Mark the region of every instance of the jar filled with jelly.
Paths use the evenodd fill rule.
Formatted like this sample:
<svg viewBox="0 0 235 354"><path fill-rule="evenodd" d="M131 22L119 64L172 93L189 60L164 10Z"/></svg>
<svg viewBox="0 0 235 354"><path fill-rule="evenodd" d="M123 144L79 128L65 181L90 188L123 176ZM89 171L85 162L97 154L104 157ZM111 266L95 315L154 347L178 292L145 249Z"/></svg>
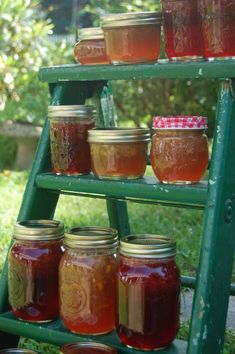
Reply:
<svg viewBox="0 0 235 354"><path fill-rule="evenodd" d="M50 122L50 143L51 149L52 171L53 173L67 175L78 175L89 174L91 169L90 154L90 148L87 140L88 130L94 127L94 119L95 109L93 106L75 105L60 106L49 106L48 110L48 114Z"/></svg>
<svg viewBox="0 0 235 354"><path fill-rule="evenodd" d="M92 28L81 28L79 36L79 42L75 44L74 51L74 57L77 62L84 65L108 64L109 62L106 51L103 30L99 27Z"/></svg>
<svg viewBox="0 0 235 354"><path fill-rule="evenodd" d="M154 172L159 181L163 183L180 184L189 184L199 182L203 176L208 166L208 141L204 130L207 129L207 118L196 116L171 116L169 117L153 117L153 132L150 158L151 156L151 164Z"/></svg>
<svg viewBox="0 0 235 354"><path fill-rule="evenodd" d="M63 252L62 247L62 240L64 232L64 228L62 222L51 220L29 220L16 223L13 236L14 243L9 253L8 262L8 278L9 300L13 313L18 319L30 322L48 322L53 320L57 317L59 312L58 295L58 273L59 263Z"/></svg>
<svg viewBox="0 0 235 354"><path fill-rule="evenodd" d="M125 64L138 63L153 62L158 59L160 52L160 40L161 34L162 14L158 12L134 12L130 13L110 14L101 17L101 26L104 32L105 42L107 53L112 64Z"/></svg>
<svg viewBox="0 0 235 354"><path fill-rule="evenodd" d="M150 140L150 133L149 129L137 128L108 128L106 129L93 129L88 132L88 140L90 144L91 158L91 168L94 175L101 179L136 179L144 176L146 168L148 144Z"/></svg>
<svg viewBox="0 0 235 354"><path fill-rule="evenodd" d="M70 343L63 345L60 349L60 354L117 354L117 353L116 349L112 347L102 343L92 342L78 342L76 343Z"/></svg>
<svg viewBox="0 0 235 354"><path fill-rule="evenodd" d="M64 244L65 248L65 252L61 260L59 272L60 294L60 314L64 324L67 329L74 333L95 335L110 332L115 328L116 316L117 311L116 307L117 277L116 273L117 269L117 254L118 238L117 231L111 228L95 227L72 228L65 236Z"/></svg>
<svg viewBox="0 0 235 354"><path fill-rule="evenodd" d="M204 42L204 54L205 58L209 59L222 58L228 58L235 57L235 0L199 0L200 8L200 12L202 23L203 34Z"/></svg>
<svg viewBox="0 0 235 354"><path fill-rule="evenodd" d="M173 341L176 336L179 326L180 294L180 273L175 261L176 247L176 243L169 238L162 236L148 235L132 235L122 238L120 242L120 260L118 274L119 304L119 316L117 330L118 335L122 343L129 347L142 350L153 350L162 349L168 346Z"/></svg>
<svg viewBox="0 0 235 354"><path fill-rule="evenodd" d="M197 60L203 58L203 42L201 26L197 0L162 0L163 22L164 33L165 51L168 58L172 61L178 61Z"/></svg>

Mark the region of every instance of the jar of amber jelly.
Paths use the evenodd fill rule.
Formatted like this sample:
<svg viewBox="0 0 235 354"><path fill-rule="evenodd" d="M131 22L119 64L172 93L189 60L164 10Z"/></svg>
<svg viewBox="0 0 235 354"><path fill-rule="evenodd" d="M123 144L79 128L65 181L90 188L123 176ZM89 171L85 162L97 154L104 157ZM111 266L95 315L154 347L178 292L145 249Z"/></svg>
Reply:
<svg viewBox="0 0 235 354"><path fill-rule="evenodd" d="M208 144L207 137L204 132L207 127L207 118L194 116L174 116L172 117L157 117L153 118L153 132L150 158L151 156L151 164L154 172L159 181L164 183L181 184L189 184L199 182L206 170L208 165Z"/></svg>
<svg viewBox="0 0 235 354"><path fill-rule="evenodd" d="M137 128L109 128L105 129L93 129L88 132L88 140L90 144L91 156L91 167L93 174L101 179L109 178L107 179L134 179L143 177L146 169L147 152L148 144L150 140L150 133L149 129Z"/></svg>
<svg viewBox="0 0 235 354"><path fill-rule="evenodd" d="M60 354L117 354L117 352L114 348L104 344L95 342L79 342L75 343L71 343L63 345L60 349Z"/></svg>
<svg viewBox="0 0 235 354"><path fill-rule="evenodd" d="M203 58L203 43L202 32L197 0L162 0L163 20L165 51L168 58L172 61L178 61L197 60Z"/></svg>
<svg viewBox="0 0 235 354"><path fill-rule="evenodd" d="M204 57L211 60L217 58L228 58L235 57L235 0L199 0L204 42Z"/></svg>
<svg viewBox="0 0 235 354"><path fill-rule="evenodd" d="M65 236L64 244L65 248L65 252L61 260L59 273L60 291L60 314L66 328L74 333L95 335L109 332L113 330L115 326L116 316L116 302L117 282L116 277L118 236L116 230L108 228L96 227L83 227L79 228L72 228Z"/></svg>
<svg viewBox="0 0 235 354"><path fill-rule="evenodd" d="M62 241L64 230L62 222L51 220L30 220L16 223L13 237L14 243L9 253L8 262L8 278L9 300L13 313L18 319L30 322L48 322L53 320L57 317L59 312L58 295L58 272L59 264L62 254Z"/></svg>
<svg viewBox="0 0 235 354"><path fill-rule="evenodd" d="M110 14L101 17L101 26L104 32L105 42L107 53L112 64L124 64L139 63L152 62L158 59L160 52L160 42L162 18L162 14L157 12L134 12L130 13Z"/></svg>
<svg viewBox="0 0 235 354"><path fill-rule="evenodd" d="M109 62L106 51L103 30L99 27L92 28L81 28L79 36L79 42L75 44L74 51L74 57L77 62L84 65L108 64Z"/></svg>
<svg viewBox="0 0 235 354"><path fill-rule="evenodd" d="M50 122L50 143L51 149L52 171L57 174L72 175L81 175L90 173L91 168L90 153L89 145L87 140L88 134L88 130L94 127L94 119L95 109L93 106L75 105L69 105L65 106L49 106L48 110L48 114Z"/></svg>
<svg viewBox="0 0 235 354"><path fill-rule="evenodd" d="M122 343L129 347L137 349L146 350L162 349L168 346L174 339L177 333L179 326L180 294L180 275L179 270L175 262L176 246L176 242L164 236L152 235L132 235L122 238L120 242L120 260L118 274L119 304L119 316L117 330L118 335Z"/></svg>

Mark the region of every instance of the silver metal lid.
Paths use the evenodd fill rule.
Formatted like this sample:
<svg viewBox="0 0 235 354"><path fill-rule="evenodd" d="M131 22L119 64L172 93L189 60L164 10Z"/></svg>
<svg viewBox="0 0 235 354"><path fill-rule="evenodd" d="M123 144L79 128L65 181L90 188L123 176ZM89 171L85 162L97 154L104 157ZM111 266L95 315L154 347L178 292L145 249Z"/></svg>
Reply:
<svg viewBox="0 0 235 354"><path fill-rule="evenodd" d="M79 40L87 40L100 39L104 39L104 34L102 29L100 28L102 27L94 27L90 28L81 28L78 33L79 35Z"/></svg>
<svg viewBox="0 0 235 354"><path fill-rule="evenodd" d="M51 118L58 118L71 117L87 118L94 117L96 110L94 106L76 105L62 105L54 106L56 105L52 105L48 106L48 117Z"/></svg>
<svg viewBox="0 0 235 354"><path fill-rule="evenodd" d="M9 349L4 349L0 350L0 354L37 354L38 352L31 350L27 349L13 348L7 348Z"/></svg>
<svg viewBox="0 0 235 354"><path fill-rule="evenodd" d="M101 343L93 342L79 342L77 343L70 343L63 345L60 349L60 354L70 354L70 350L72 354L73 352L74 354L73 350L77 349L79 353L83 353L83 350L87 348L88 349L98 349L107 353L112 353L112 354L116 353L116 350L113 348L107 345Z"/></svg>
<svg viewBox="0 0 235 354"><path fill-rule="evenodd" d="M139 258L154 258L161 259L176 256L176 242L170 238L165 236L145 234L137 234L135 235L130 235L121 239L120 242L119 252L123 255Z"/></svg>
<svg viewBox="0 0 235 354"><path fill-rule="evenodd" d="M45 241L50 240L59 239L63 238L64 232L64 226L62 222L54 220L25 220L27 221L16 222L14 229L13 239L18 240L38 240Z"/></svg>
<svg viewBox="0 0 235 354"><path fill-rule="evenodd" d="M134 129L126 128L109 128L105 129L101 128L102 129L92 129L88 131L88 142L91 143L114 143L137 142L141 142L146 141L146 142L150 141L150 131L149 129L139 128L132 128Z"/></svg>
<svg viewBox="0 0 235 354"><path fill-rule="evenodd" d="M100 227L77 227L69 230L65 235L64 241L64 245L70 248L94 248L92 247L99 248L116 248L118 245L118 235L116 230L112 228Z"/></svg>
<svg viewBox="0 0 235 354"><path fill-rule="evenodd" d="M162 13L160 12L132 12L130 13L126 13L110 14L102 16L101 17L101 27L107 29L105 28L124 27L129 26L150 25L160 25L162 22Z"/></svg>

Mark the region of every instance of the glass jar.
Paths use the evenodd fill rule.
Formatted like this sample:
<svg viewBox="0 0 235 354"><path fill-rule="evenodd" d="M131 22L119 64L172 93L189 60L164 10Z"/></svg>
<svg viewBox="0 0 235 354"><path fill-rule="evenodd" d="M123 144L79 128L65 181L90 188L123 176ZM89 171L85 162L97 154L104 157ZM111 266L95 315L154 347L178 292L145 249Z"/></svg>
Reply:
<svg viewBox="0 0 235 354"><path fill-rule="evenodd" d="M50 122L50 142L51 148L52 172L57 174L72 175L81 175L90 173L91 168L89 144L87 143L88 130L94 127L94 115L95 111L94 107L81 105L77 106L49 106L48 110L48 114Z"/></svg>
<svg viewBox="0 0 235 354"><path fill-rule="evenodd" d="M54 220L29 220L16 223L13 236L14 242L9 254L8 263L8 276L9 302L12 308L13 313L18 319L30 322L48 322L54 320L57 316L59 311L58 296L58 272L59 262L62 255L62 241L64 228L62 223Z"/></svg>
<svg viewBox="0 0 235 354"><path fill-rule="evenodd" d="M135 128L137 129L108 128L106 129L93 129L88 132L88 140L90 144L91 156L91 168L94 175L102 179L108 178L111 179L134 179L143 177L146 169L146 165L148 144L150 140L150 133L149 129Z"/></svg>
<svg viewBox="0 0 235 354"><path fill-rule="evenodd" d="M71 343L63 345L63 346L60 350L60 354L117 354L117 352L114 348L104 344L95 342L80 342L78 343Z"/></svg>
<svg viewBox="0 0 235 354"><path fill-rule="evenodd" d="M155 117L153 120L153 131L151 150L150 156L151 160L151 164L154 172L159 181L163 183L182 184L198 183L206 171L208 164L208 144L207 137L204 132L207 127L207 120L205 117L189 116L176 116L174 117Z"/></svg>
<svg viewBox="0 0 235 354"><path fill-rule="evenodd" d="M120 261L118 274L119 300L119 317L117 331L119 337L122 343L132 348L144 350L162 349L168 346L174 339L177 333L179 326L180 294L180 275L179 270L175 262L176 246L175 242L169 238L163 236L153 235L130 235L120 240Z"/></svg>
<svg viewBox="0 0 235 354"><path fill-rule="evenodd" d="M168 58L172 61L197 60L203 58L203 42L200 18L197 5L197 0L162 0L163 20L165 51Z"/></svg>
<svg viewBox="0 0 235 354"><path fill-rule="evenodd" d="M158 59L160 52L160 42L162 18L161 13L155 12L135 12L131 13L111 14L101 17L101 26L104 32L105 41L107 53L112 64L124 64L139 63L152 62Z"/></svg>
<svg viewBox="0 0 235 354"><path fill-rule="evenodd" d="M109 62L106 51L103 30L99 27L95 27L93 28L83 28L80 30L79 41L74 48L74 57L77 62L84 65L108 64Z"/></svg>
<svg viewBox="0 0 235 354"><path fill-rule="evenodd" d="M202 24L204 41L204 54L205 58L211 59L218 58L228 58L235 57L235 0L199 0L200 6L200 12L202 20Z"/></svg>
<svg viewBox="0 0 235 354"><path fill-rule="evenodd" d="M9 349L4 349L0 350L0 354L37 354L38 352L31 350L27 349L13 348L7 348Z"/></svg>
<svg viewBox="0 0 235 354"><path fill-rule="evenodd" d="M74 333L95 335L109 332L113 330L115 326L116 316L116 290L117 282L116 278L117 260L116 254L118 242L117 230L108 228L94 227L72 228L65 236L64 244L66 249L64 254L61 260L59 273L60 285L60 314L66 328Z"/></svg>

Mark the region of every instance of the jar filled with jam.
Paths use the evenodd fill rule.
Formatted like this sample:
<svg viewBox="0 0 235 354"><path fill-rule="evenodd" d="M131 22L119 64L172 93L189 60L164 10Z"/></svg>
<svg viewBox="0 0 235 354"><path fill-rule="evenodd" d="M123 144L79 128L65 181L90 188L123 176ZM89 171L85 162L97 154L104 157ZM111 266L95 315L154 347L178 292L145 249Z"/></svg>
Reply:
<svg viewBox="0 0 235 354"><path fill-rule="evenodd" d="M114 348L104 344L95 342L80 342L76 343L71 343L63 345L60 349L60 354L117 354L117 352Z"/></svg>
<svg viewBox="0 0 235 354"><path fill-rule="evenodd" d="M147 152L148 144L150 140L150 133L149 129L137 128L133 129L125 128L111 128L107 129L93 129L88 132L88 140L90 144L91 156L91 168L94 175L102 179L108 178L109 179L134 179L143 177L146 169Z"/></svg>
<svg viewBox="0 0 235 354"><path fill-rule="evenodd" d="M157 12L133 12L131 13L110 14L101 17L101 26L104 32L106 48L111 63L116 64L125 64L138 63L153 62L158 59L160 52L160 42L162 18L162 14Z"/></svg>
<svg viewBox="0 0 235 354"><path fill-rule="evenodd" d="M205 130L207 127L207 118L195 116L175 116L173 117L155 117L153 120L153 132L151 150L151 164L154 172L159 181L163 183L182 184L198 183L206 171L208 164L208 144L207 137L205 134Z"/></svg>
<svg viewBox="0 0 235 354"><path fill-rule="evenodd" d="M162 0L163 22L164 33L165 49L166 54L170 61L175 61L197 60L203 58L203 42L200 18L198 8L197 0Z"/></svg>
<svg viewBox="0 0 235 354"><path fill-rule="evenodd" d="M75 44L74 51L74 57L77 62L84 65L108 64L109 62L106 51L103 30L99 27L92 28L81 28L79 36L79 42Z"/></svg>
<svg viewBox="0 0 235 354"><path fill-rule="evenodd" d="M199 0L204 42L204 54L205 58L209 59L220 58L228 58L235 57L235 0Z"/></svg>
<svg viewBox="0 0 235 354"><path fill-rule="evenodd" d="M167 237L155 235L131 235L123 238L120 242L120 261L118 273L119 305L119 316L117 330L118 335L122 343L129 347L142 350L153 350L165 348L173 341L177 333L179 326L180 294L180 273L175 261L176 245L174 241Z"/></svg>
<svg viewBox="0 0 235 354"><path fill-rule="evenodd" d="M74 228L65 234L64 247L65 245L65 252L61 260L59 273L60 291L60 314L66 328L74 333L95 335L109 332L113 330L115 326L116 316L116 306L117 278L116 274L117 268L117 254L118 238L117 231L109 228L95 227L86 227L82 228Z"/></svg>
<svg viewBox="0 0 235 354"><path fill-rule="evenodd" d="M8 278L9 300L13 313L18 319L30 322L48 322L53 320L57 317L59 312L58 295L58 272L59 264L62 254L62 241L64 230L63 223L52 220L30 220L16 223L13 237L14 243L9 253L8 264Z"/></svg>
<svg viewBox="0 0 235 354"><path fill-rule="evenodd" d="M72 175L78 175L89 174L91 169L90 150L87 138L88 134L88 130L94 127L94 117L95 111L94 107L81 105L75 106L49 106L48 110L48 114L50 122L50 143L51 149L52 171L57 174Z"/></svg>

